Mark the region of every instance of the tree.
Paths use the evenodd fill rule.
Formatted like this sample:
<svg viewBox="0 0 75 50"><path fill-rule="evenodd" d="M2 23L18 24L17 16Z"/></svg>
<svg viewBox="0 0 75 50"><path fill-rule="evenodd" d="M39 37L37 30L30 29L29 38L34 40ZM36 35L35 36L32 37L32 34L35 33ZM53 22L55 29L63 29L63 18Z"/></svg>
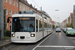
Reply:
<svg viewBox="0 0 75 50"><path fill-rule="evenodd" d="M52 24L52 28L55 28L55 26L56 25Z"/></svg>

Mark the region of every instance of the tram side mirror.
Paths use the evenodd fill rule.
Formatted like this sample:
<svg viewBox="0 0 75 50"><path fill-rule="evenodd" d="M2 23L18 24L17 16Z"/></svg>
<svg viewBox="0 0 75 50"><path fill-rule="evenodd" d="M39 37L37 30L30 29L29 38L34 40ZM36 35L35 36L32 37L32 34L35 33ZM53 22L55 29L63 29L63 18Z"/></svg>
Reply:
<svg viewBox="0 0 75 50"><path fill-rule="evenodd" d="M10 19L8 19L13 17L8 17L7 19L7 23L9 23Z"/></svg>
<svg viewBox="0 0 75 50"><path fill-rule="evenodd" d="M7 18L7 22L8 24L10 20L8 19L10 18Z"/></svg>

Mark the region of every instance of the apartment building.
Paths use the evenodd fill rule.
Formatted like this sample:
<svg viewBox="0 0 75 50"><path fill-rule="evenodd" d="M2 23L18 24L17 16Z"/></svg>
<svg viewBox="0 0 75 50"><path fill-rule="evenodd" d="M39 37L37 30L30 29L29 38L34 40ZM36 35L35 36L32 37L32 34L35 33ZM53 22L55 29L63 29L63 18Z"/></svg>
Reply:
<svg viewBox="0 0 75 50"><path fill-rule="evenodd" d="M68 22L67 26L70 27L70 24L71 16L68 17Z"/></svg>
<svg viewBox="0 0 75 50"><path fill-rule="evenodd" d="M67 25L67 20L66 18L63 22L63 27L66 27Z"/></svg>
<svg viewBox="0 0 75 50"><path fill-rule="evenodd" d="M69 27L73 26L73 13L70 13L70 16L68 18L68 25Z"/></svg>
<svg viewBox="0 0 75 50"><path fill-rule="evenodd" d="M74 13L70 13L71 18L70 23L72 28L74 24L74 22L72 21L74 21L73 17L74 19L73 14Z"/></svg>
<svg viewBox="0 0 75 50"><path fill-rule="evenodd" d="M30 5L27 1L28 0L0 0L0 27L1 39L3 39L4 34L5 30L11 30L11 24L12 20L11 18L9 23L7 23L7 19L8 17L12 17L13 14L16 14L20 12L18 11L27 11L31 10L39 14L40 15L41 15L41 11L37 10L37 8L33 7L31 3ZM48 15L43 13L43 16L44 14L47 18L48 16ZM49 19L48 18L48 20L49 20Z"/></svg>
<svg viewBox="0 0 75 50"><path fill-rule="evenodd" d="M26 0L19 0L19 11L29 11L30 10L35 12L39 14L40 16L41 14L42 13L38 10L36 9L38 8L33 7L31 3L30 5Z"/></svg>
<svg viewBox="0 0 75 50"><path fill-rule="evenodd" d="M19 11L25 11L30 10L28 6L29 6L28 2L25 0L19 0Z"/></svg>
<svg viewBox="0 0 75 50"><path fill-rule="evenodd" d="M71 18L70 23L73 23L73 13L70 13Z"/></svg>
<svg viewBox="0 0 75 50"><path fill-rule="evenodd" d="M3 0L3 12L5 9L6 15L5 13L6 17L5 16L6 20L7 22L7 18L12 16L14 14L18 13L18 4L19 4L18 0ZM6 24L6 28L7 30L11 30L11 22L7 23ZM11 21L12 21L12 20L11 19Z"/></svg>
<svg viewBox="0 0 75 50"><path fill-rule="evenodd" d="M16 14L20 11L27 11L31 10L39 13L39 14L41 13L37 10L30 4L25 0L3 0L3 12L5 9L6 15L5 19L6 17L6 22L8 17L12 17L13 14ZM6 28L7 30L11 30L11 26L12 19L10 19L11 21L8 23L6 23Z"/></svg>
<svg viewBox="0 0 75 50"><path fill-rule="evenodd" d="M39 14L40 15L41 15L41 11L37 10L37 8L33 7L31 3L30 5L27 1L28 0L1 0L1 2L3 2L1 6L3 6L3 17L5 13L4 21L5 20L6 22L8 17L12 17L13 14L16 14L20 11L29 11L30 10L35 12ZM7 30L11 30L11 26L12 18L11 21L9 23L5 22L3 23L7 25L5 26ZM42 14L45 15L47 17L49 16L46 14Z"/></svg>
<svg viewBox="0 0 75 50"><path fill-rule="evenodd" d="M70 13L70 15L65 22L65 19L63 22L63 27L67 26L68 27L73 27L73 23L74 25L73 20L73 13ZM66 25L65 26L65 24L66 24Z"/></svg>

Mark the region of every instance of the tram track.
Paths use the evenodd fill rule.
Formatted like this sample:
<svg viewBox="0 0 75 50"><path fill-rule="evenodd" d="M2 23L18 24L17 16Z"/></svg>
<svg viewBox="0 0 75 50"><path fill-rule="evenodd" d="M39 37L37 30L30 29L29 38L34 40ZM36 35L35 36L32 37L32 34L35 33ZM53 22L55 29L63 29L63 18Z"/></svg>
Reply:
<svg viewBox="0 0 75 50"><path fill-rule="evenodd" d="M29 46L35 46L36 45L43 40L42 38L39 42L35 43L11 43L8 45L0 49L1 50L25 50L25 48L27 48ZM46 35L46 37L47 37L47 36Z"/></svg>
<svg viewBox="0 0 75 50"><path fill-rule="evenodd" d="M13 47L7 50L20 50L27 45L19 45L14 47Z"/></svg>
<svg viewBox="0 0 75 50"><path fill-rule="evenodd" d="M8 46L6 50L9 50L17 46L18 45L10 45L12 46Z"/></svg>
<svg viewBox="0 0 75 50"><path fill-rule="evenodd" d="M11 44L7 46L0 49L1 50L20 50L25 47L29 45L23 44L12 44L11 42Z"/></svg>

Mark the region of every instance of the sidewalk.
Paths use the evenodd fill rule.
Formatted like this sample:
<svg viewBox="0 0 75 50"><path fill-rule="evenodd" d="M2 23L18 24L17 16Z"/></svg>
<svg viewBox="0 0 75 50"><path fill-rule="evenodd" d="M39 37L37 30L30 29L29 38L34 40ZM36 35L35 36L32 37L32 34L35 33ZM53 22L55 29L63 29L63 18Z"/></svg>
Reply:
<svg viewBox="0 0 75 50"><path fill-rule="evenodd" d="M0 40L0 48L4 47L10 44L11 42L9 37L8 39L6 39Z"/></svg>

